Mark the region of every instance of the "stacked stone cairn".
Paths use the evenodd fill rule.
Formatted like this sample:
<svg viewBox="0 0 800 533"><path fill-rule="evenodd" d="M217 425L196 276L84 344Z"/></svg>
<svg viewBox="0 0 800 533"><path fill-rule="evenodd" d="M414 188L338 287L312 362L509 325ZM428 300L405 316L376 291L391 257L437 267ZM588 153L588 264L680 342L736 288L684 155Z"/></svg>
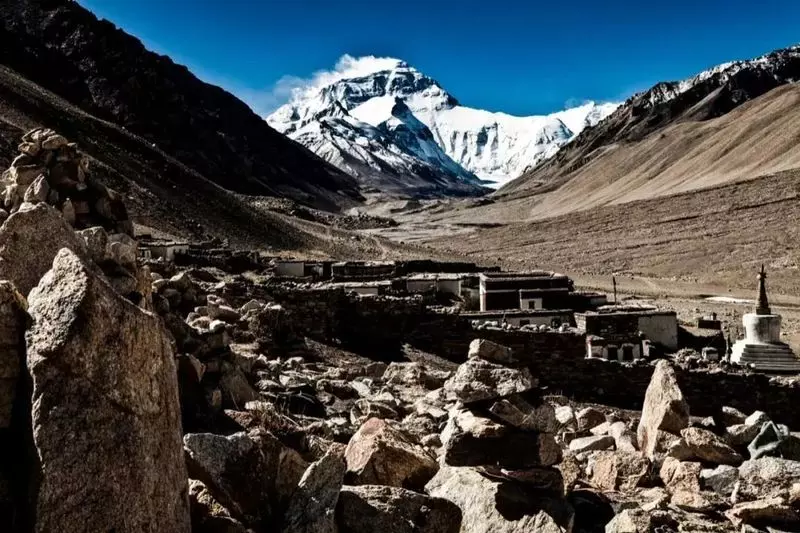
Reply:
<svg viewBox="0 0 800 533"><path fill-rule="evenodd" d="M444 385L444 393L448 401L455 401L441 437L442 447L440 459L444 466L427 485L428 494L444 497L456 502L464 513L463 524L490 523L505 524L517 531L568 531L572 529L573 512L564 499L564 483L560 471L553 467L562 460L562 451L554 436L557 426L554 408L542 398L535 379L509 348L478 338L471 344L467 360ZM476 491L489 498L484 506L473 505ZM502 515L506 510L515 515L513 525Z"/></svg>
<svg viewBox="0 0 800 533"><path fill-rule="evenodd" d="M172 344L160 318L151 313L150 272L136 262L138 253L129 219L119 197L87 174L87 160L73 144L51 130L38 129L26 134L11 168L2 173L3 187L0 237L0 409L0 532L43 532L113 531L122 532L191 531L186 469L181 442L180 410Z"/></svg>
<svg viewBox="0 0 800 533"><path fill-rule="evenodd" d="M133 226L127 215L124 203L119 195L91 176L88 157L79 151L77 145L51 129L37 128L25 134L19 147L20 154L13 160L11 166L2 174L2 208L0 218L4 219L23 208L24 204L46 203L58 209L72 226L78 229L100 226L110 232L133 235Z"/></svg>

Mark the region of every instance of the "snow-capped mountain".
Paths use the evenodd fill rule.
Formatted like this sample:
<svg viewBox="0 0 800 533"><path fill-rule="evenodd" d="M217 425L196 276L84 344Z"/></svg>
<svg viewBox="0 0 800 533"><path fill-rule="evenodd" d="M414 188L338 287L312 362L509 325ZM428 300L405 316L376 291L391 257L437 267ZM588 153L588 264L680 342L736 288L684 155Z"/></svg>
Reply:
<svg viewBox="0 0 800 533"><path fill-rule="evenodd" d="M602 187L613 187L614 181L626 175L622 167L642 158L650 166L654 145L649 142L641 146L642 153L636 153L637 143L644 140L653 141L659 135L667 142L672 139L673 132L659 134L659 130L683 123L698 123L724 116L748 102L761 97L783 85L800 82L800 45L794 45L751 59L722 63L683 80L661 82L630 97L610 115L595 127L587 129L554 157L503 187L498 196L508 193L517 196L527 191L538 195L543 184L572 183L576 176L587 181L598 180L598 184L582 188L575 186L574 190L607 191ZM731 138L723 143L719 139L713 144L734 147L744 138L752 138L754 143L763 142L775 132L764 131L765 124L742 124ZM604 203L614 198L621 191L630 195L630 187L620 187L617 192L601 193ZM784 152L771 146L765 152L776 154L774 164L781 167ZM681 171L675 190L685 190L690 177ZM649 169L653 175L669 170L666 159L659 157L662 165ZM613 158L620 157L616 147L626 146L624 163ZM721 160L732 161L727 150L717 156ZM690 139L692 144L700 143L703 136L698 134ZM775 141L774 146L781 146L783 141ZM612 168L612 175L603 174ZM583 166L592 169L584 173ZM670 189L666 185L660 192Z"/></svg>
<svg viewBox="0 0 800 533"><path fill-rule="evenodd" d="M544 116L520 117L463 106L434 80L398 59L367 57L355 59L345 55L333 72L319 74L305 86L296 90L290 102L275 111L267 120L277 130L300 142L322 157L362 180L367 187L400 193L404 188L413 194L451 195L480 193L482 184L501 185L554 153L588 126L593 126L615 110L616 104L588 104Z"/></svg>
<svg viewBox="0 0 800 533"><path fill-rule="evenodd" d="M691 90L701 84L711 81L718 86L723 85L734 76L743 71L750 71L757 72L775 79L781 83L788 83L798 80L785 77L786 68L788 63L800 59L800 44L783 49L777 50L754 59L726 62L701 72L690 78L678 81L660 82L648 90L633 97L635 100L638 96L651 106L665 103Z"/></svg>

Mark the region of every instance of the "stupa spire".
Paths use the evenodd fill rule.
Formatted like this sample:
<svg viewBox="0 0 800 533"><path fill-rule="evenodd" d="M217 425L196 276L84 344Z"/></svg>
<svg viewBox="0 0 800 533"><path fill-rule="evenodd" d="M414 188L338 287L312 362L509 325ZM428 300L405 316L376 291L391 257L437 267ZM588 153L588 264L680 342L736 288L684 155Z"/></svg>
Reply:
<svg viewBox="0 0 800 533"><path fill-rule="evenodd" d="M770 315L771 311L766 292L765 279L766 281L766 274L764 265L762 264L760 273L758 275L758 279L759 283L758 292L757 306L755 311L757 315Z"/></svg>

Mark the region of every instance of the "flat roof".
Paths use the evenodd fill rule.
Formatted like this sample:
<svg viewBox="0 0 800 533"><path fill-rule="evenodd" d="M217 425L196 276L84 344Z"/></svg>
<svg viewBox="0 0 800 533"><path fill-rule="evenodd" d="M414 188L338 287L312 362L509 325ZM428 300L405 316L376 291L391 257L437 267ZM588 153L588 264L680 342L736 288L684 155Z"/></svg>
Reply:
<svg viewBox="0 0 800 533"><path fill-rule="evenodd" d="M663 310L653 307L626 307L618 308L615 306L602 306L596 310L592 310L581 313L577 313L587 316L603 316L648 315L664 315L677 316L676 311Z"/></svg>
<svg viewBox="0 0 800 533"><path fill-rule="evenodd" d="M139 245L148 247L165 246L189 246L190 243L187 241L149 241L139 240Z"/></svg>
<svg viewBox="0 0 800 533"><path fill-rule="evenodd" d="M472 311L462 312L461 315L466 318L496 318L509 317L522 318L530 316L559 316L567 314L572 314L572 310L568 309L558 309L560 310L545 309L527 310L515 309L510 310L488 311Z"/></svg>
<svg viewBox="0 0 800 533"><path fill-rule="evenodd" d="M554 279L564 279L568 277L566 275L550 271L537 270L533 271L503 272L484 272L480 273L480 277L485 280L500 281L505 281L525 279L543 279L547 278Z"/></svg>
<svg viewBox="0 0 800 533"><path fill-rule="evenodd" d="M393 261L341 261L339 262L334 262L333 266L391 266L396 266L396 263Z"/></svg>
<svg viewBox="0 0 800 533"><path fill-rule="evenodd" d="M463 278L466 274L452 273L417 273L406 276L406 280L459 280Z"/></svg>
<svg viewBox="0 0 800 533"><path fill-rule="evenodd" d="M325 285L331 287L344 288L356 288L387 287L391 287L391 281L385 280L377 280L375 281L365 281L361 282L357 281L343 282L336 282L327 284Z"/></svg>

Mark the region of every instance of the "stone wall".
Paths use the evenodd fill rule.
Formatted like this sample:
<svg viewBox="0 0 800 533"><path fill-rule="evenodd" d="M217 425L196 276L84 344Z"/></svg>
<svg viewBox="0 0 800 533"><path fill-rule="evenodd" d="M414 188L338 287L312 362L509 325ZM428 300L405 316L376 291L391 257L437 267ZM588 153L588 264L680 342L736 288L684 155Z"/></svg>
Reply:
<svg viewBox="0 0 800 533"><path fill-rule="evenodd" d="M346 293L340 288L290 288L283 286L228 284L224 296L239 306L251 297L274 301L284 306L296 332L326 342L331 342L387 360L396 358L403 343L407 343L455 362L465 361L470 341L476 338L484 338L513 348L550 394L562 394L577 401L595 402L626 409L640 409L654 368L647 363L625 364L585 358L585 335L575 330L538 332L484 327L474 329L467 318L452 312L428 309L420 298L362 297ZM800 395L800 383L746 372L722 372L719 368L691 369L679 367L677 371L681 386L695 415L708 417L725 404L749 412L767 407L776 422L786 423L791 427L800 426L800 411L796 408Z"/></svg>

